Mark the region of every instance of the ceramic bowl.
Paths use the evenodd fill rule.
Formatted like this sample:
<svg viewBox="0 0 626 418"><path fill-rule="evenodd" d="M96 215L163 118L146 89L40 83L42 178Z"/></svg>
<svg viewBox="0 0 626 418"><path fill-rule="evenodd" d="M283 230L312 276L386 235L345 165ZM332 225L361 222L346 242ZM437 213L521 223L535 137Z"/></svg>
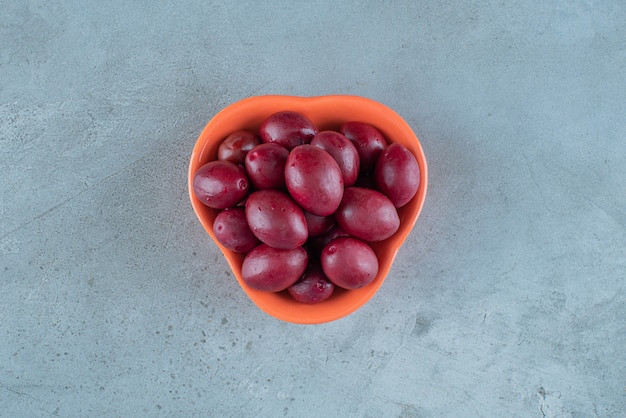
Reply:
<svg viewBox="0 0 626 418"><path fill-rule="evenodd" d="M334 95L311 97L301 97L273 95L250 97L229 105L214 116L202 131L193 149L188 174L189 193L192 206L201 224L224 255L236 279L243 290L256 306L266 313L280 320L301 324L313 324L333 321L349 315L367 303L377 292L385 280L399 249L415 225L425 200L427 188L427 162L419 141L409 125L392 109L376 101L358 96ZM297 111L307 117L321 130L338 130L343 123L350 121L359 121L368 123L379 129L389 141L403 144L415 155L420 169L421 182L416 196L406 205L398 210L401 223L398 231L387 240L371 244L379 260L379 270L377 276L371 284L356 290L336 289L333 295L325 301L317 304L304 304L294 301L287 292L273 293L258 291L247 286L241 276L241 267L244 255L228 250L217 241L213 232L213 222L218 212L202 204L194 195L192 187L194 173L204 164L216 158L218 146L227 135L239 129L257 130L264 119L273 113L285 110ZM222 277L208 280L226 280Z"/></svg>

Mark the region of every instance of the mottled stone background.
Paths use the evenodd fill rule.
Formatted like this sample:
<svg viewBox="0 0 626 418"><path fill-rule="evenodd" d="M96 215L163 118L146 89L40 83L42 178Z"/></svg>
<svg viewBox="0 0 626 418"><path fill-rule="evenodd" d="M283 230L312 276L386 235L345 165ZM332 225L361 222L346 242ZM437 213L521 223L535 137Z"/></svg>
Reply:
<svg viewBox="0 0 626 418"><path fill-rule="evenodd" d="M0 1L0 417L136 417L141 416L296 417L624 417L626 407L626 6L619 0L495 1L238 1ZM312 96L338 93L365 96L390 106L406 119L421 140L430 165L429 191L424 210L379 293L364 307L345 319L314 327L281 323L258 310L239 288L223 258L195 218L187 197L186 172L191 149L205 123L227 104L252 95L275 94Z"/></svg>

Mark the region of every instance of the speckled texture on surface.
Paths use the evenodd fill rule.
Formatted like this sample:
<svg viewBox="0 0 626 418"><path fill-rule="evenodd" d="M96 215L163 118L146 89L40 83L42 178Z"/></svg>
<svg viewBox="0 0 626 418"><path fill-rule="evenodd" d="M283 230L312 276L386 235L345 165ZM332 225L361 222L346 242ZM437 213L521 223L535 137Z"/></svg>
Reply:
<svg viewBox="0 0 626 418"><path fill-rule="evenodd" d="M547 2L436 1L272 2L1 1L0 36L0 417L87 416L342 417L623 417L626 410L626 61L626 8L621 1L563 0ZM260 312L240 290L223 258L195 218L186 193L186 169L192 146L205 123L227 104L252 95L281 94L309 96L337 93L365 96L389 105L408 121L420 139L430 164L429 192L424 210L380 291L365 307L345 319L313 327L282 323Z"/></svg>

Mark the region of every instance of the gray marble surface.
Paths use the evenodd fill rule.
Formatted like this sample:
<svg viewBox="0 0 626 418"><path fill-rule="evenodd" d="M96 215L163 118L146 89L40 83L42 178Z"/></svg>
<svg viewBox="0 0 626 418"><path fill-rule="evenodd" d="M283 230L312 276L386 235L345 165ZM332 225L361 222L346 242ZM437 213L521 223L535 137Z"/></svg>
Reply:
<svg viewBox="0 0 626 418"><path fill-rule="evenodd" d="M624 417L626 407L626 30L626 8L622 1L564 0L543 2L329 1L309 2L143 1L0 1L0 335L0 417L172 416L259 417ZM298 95L355 94L383 102L405 118L420 139L430 165L429 190L424 210L378 294L364 308L341 320L313 327L276 321L256 308L239 288L220 253L195 218L187 195L186 172L191 149L204 124L223 107L244 97L268 94Z"/></svg>

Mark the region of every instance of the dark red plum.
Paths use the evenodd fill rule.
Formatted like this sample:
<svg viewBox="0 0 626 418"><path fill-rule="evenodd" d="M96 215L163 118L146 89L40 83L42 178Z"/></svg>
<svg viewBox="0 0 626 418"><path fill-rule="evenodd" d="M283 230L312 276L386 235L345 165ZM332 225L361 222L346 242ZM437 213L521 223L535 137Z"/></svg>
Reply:
<svg viewBox="0 0 626 418"><path fill-rule="evenodd" d="M358 152L360 159L360 172L369 172L373 170L375 166L377 158L386 147L388 143L386 139L378 129L369 124L361 122L347 122L340 127L340 132L354 144Z"/></svg>
<svg viewBox="0 0 626 418"><path fill-rule="evenodd" d="M340 133L335 131L321 131L312 139L311 144L320 148L328 152L336 161L342 173L344 182L344 187L352 186L355 182L359 173L360 165L359 153L353 143Z"/></svg>
<svg viewBox="0 0 626 418"><path fill-rule="evenodd" d="M276 143L290 150L299 145L310 143L311 139L317 134L318 130L312 122L302 114L291 111L282 111L273 114L266 118L262 123L259 129L259 133L262 141L268 143Z"/></svg>
<svg viewBox="0 0 626 418"><path fill-rule="evenodd" d="M416 195L420 182L420 170L416 159L412 153L405 147L399 143L395 143L390 145L382 152L377 161L375 169L375 180L378 190L387 196L398 209L406 204Z"/></svg>
<svg viewBox="0 0 626 418"><path fill-rule="evenodd" d="M325 275L319 265L315 264L307 268L303 276L294 284L287 289L288 293L297 301L301 303L312 304L321 302L327 299L333 294L335 286Z"/></svg>
<svg viewBox="0 0 626 418"><path fill-rule="evenodd" d="M383 194L375 190L357 187L345 188L342 201L335 215L335 218L339 226L350 235L366 241L381 241L388 238L398 230L400 224L400 220L396 209L392 202Z"/></svg>
<svg viewBox="0 0 626 418"><path fill-rule="evenodd" d="M307 226L303 211L287 194L277 190L267 189L252 192L246 201L245 206L246 219L253 234L262 242L272 247L282 249L292 249L303 245L308 237Z"/></svg>
<svg viewBox="0 0 626 418"><path fill-rule="evenodd" d="M234 162L234 163L243 165L245 161L245 157L248 152L257 145L261 143L260 137L248 130L240 130L232 133L225 138L220 144L218 148L218 160L224 160Z"/></svg>
<svg viewBox="0 0 626 418"><path fill-rule="evenodd" d="M245 257L242 264L242 278L245 283L252 288L257 290L271 292L277 292L285 290L293 284L302 276L306 269L308 261L308 256L306 251L301 247L289 250L285 250L273 248L265 244L260 244L248 253Z"/></svg>
<svg viewBox="0 0 626 418"><path fill-rule="evenodd" d="M289 151L280 145L273 143L265 143L258 145L248 152L245 158L245 168L249 178L256 189L267 189L271 188L278 189L285 189L285 166Z"/></svg>
<svg viewBox="0 0 626 418"><path fill-rule="evenodd" d="M213 231L218 241L226 248L239 253L247 253L260 243L258 239L251 231L247 222L244 207L235 207L222 210L216 217L213 226Z"/></svg>
<svg viewBox="0 0 626 418"><path fill-rule="evenodd" d="M209 207L217 209L223 209L234 206L244 199L248 193L249 189L249 181L243 168L233 162L216 160L209 162L204 165L195 173L193 181L193 188L195 196L204 204Z"/></svg>
<svg viewBox="0 0 626 418"><path fill-rule="evenodd" d="M375 278L378 273L379 264L376 255L370 246L365 241L350 237L339 237L329 242L322 251L321 256L321 263L323 271L328 278L336 285L345 289L357 289L365 286L371 283Z"/></svg>
<svg viewBox="0 0 626 418"><path fill-rule="evenodd" d="M333 214L341 202L344 186L342 173L335 159L327 152L320 148L306 143L295 148L289 153L285 168L285 182L290 195L305 210L319 216L327 216Z"/></svg>

